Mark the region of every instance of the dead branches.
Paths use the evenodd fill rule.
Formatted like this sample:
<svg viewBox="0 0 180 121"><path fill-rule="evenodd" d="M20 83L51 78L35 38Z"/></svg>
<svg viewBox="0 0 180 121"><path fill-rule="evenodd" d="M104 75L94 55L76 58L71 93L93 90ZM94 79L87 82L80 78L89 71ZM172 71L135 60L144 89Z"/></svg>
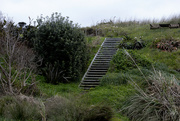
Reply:
<svg viewBox="0 0 180 121"><path fill-rule="evenodd" d="M33 51L25 46L24 42L20 41L19 42L19 37L14 36L13 33L13 27L11 26L7 26L7 28L5 28L5 35L0 37L0 85L4 92L7 93L20 93L22 89L28 85L31 85L35 83L33 81L32 83L33 76L34 74L32 73L36 70L37 64L37 62L35 62L35 55Z"/></svg>

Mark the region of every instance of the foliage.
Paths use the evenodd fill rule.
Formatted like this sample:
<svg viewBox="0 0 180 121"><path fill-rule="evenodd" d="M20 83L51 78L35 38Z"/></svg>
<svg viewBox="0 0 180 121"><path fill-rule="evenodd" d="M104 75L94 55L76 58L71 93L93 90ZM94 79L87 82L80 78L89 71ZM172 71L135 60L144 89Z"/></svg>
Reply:
<svg viewBox="0 0 180 121"><path fill-rule="evenodd" d="M51 62L49 65L47 62L45 66L42 70L43 75L46 77L46 82L54 84L58 84L60 82L58 81L64 82L68 82L68 80L64 77L62 69L61 71L59 67L60 65L59 66L58 62L55 62L52 66Z"/></svg>
<svg viewBox="0 0 180 121"><path fill-rule="evenodd" d="M56 13L49 18L49 17L44 18L42 17L38 19L38 22L39 26L36 32L36 36L34 42L34 48L38 55L42 57L43 59L43 63L42 68L46 67L47 62L49 64L55 65L53 64L57 62L59 63L58 70L63 71L63 73L66 77L70 77L70 79L68 80L74 81L80 77L86 65L86 59L87 61L86 52L86 46L83 33L81 31L78 26L78 25L73 24L68 18L62 17L60 14ZM59 80L60 83L64 80Z"/></svg>
<svg viewBox="0 0 180 121"><path fill-rule="evenodd" d="M145 91L138 86L137 84L132 81L132 83L137 91L138 91L138 93L130 98L126 103L123 109L124 113L131 119L140 121L145 120L167 120L176 121L180 119L179 115L180 115L179 111L180 107L179 102L180 104L179 95L180 97L179 89L180 91L179 81L174 76L158 71L154 71L148 80L149 84Z"/></svg>
<svg viewBox="0 0 180 121"><path fill-rule="evenodd" d="M145 47L145 45L142 39L142 37L139 38L139 39L136 37L133 39L129 36L125 34L123 37L123 40L120 42L119 47L119 48L123 49L121 48L130 49L143 49L141 48Z"/></svg>
<svg viewBox="0 0 180 121"><path fill-rule="evenodd" d="M125 54L123 49L120 49L113 57L111 62L110 71L116 70L114 71L117 72L122 72L130 70L134 68L136 68L136 67L132 60ZM145 56L137 54L136 51L130 50L128 50L128 51L133 58L137 64L139 66L143 67L147 67L151 65L151 63Z"/></svg>
<svg viewBox="0 0 180 121"><path fill-rule="evenodd" d="M22 36L21 41L26 41L26 46L29 48L34 48L35 40L36 33L38 26L31 26L29 25L24 28L22 28Z"/></svg>
<svg viewBox="0 0 180 121"><path fill-rule="evenodd" d="M178 40L174 40L173 38L169 38L171 39L165 40L163 39L159 41L156 45L156 49L157 47L158 49L170 52L175 51L180 47L180 41Z"/></svg>

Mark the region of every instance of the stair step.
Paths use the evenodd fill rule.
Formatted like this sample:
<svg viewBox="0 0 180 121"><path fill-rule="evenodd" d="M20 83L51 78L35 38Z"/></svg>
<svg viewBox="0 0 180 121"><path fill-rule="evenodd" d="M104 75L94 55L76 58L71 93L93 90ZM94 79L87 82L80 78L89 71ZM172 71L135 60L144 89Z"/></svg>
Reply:
<svg viewBox="0 0 180 121"><path fill-rule="evenodd" d="M103 48L103 50L102 48L100 52L114 52L118 49L107 48Z"/></svg>
<svg viewBox="0 0 180 121"><path fill-rule="evenodd" d="M108 46L115 47L119 45L116 43L104 43L103 48L104 46Z"/></svg>
<svg viewBox="0 0 180 121"><path fill-rule="evenodd" d="M108 70L109 67L105 67L101 66L102 67L91 67L90 70Z"/></svg>
<svg viewBox="0 0 180 121"><path fill-rule="evenodd" d="M117 49L117 46L104 45L103 48L116 49Z"/></svg>
<svg viewBox="0 0 180 121"><path fill-rule="evenodd" d="M102 48L104 49L100 50L100 52L108 52L113 53L111 52L116 52L117 51L116 47L115 49L109 48Z"/></svg>
<svg viewBox="0 0 180 121"><path fill-rule="evenodd" d="M82 90L87 90L87 91L91 89L94 89L96 87L90 87L92 88L86 87L80 87L84 89Z"/></svg>
<svg viewBox="0 0 180 121"><path fill-rule="evenodd" d="M99 55L113 55L117 52L115 51L111 51L113 52L107 51L102 51L97 54Z"/></svg>
<svg viewBox="0 0 180 121"><path fill-rule="evenodd" d="M103 54L104 55L99 54L95 57L113 57L113 54L109 55L111 54L107 55Z"/></svg>
<svg viewBox="0 0 180 121"><path fill-rule="evenodd" d="M106 50L107 51L111 51L109 50L113 51L116 51L118 49L116 48L112 48L106 47L102 47L101 51Z"/></svg>
<svg viewBox="0 0 180 121"><path fill-rule="evenodd" d="M102 77L86 77L83 79L88 80L97 80L101 78Z"/></svg>
<svg viewBox="0 0 180 121"><path fill-rule="evenodd" d="M89 69L94 70L106 70L110 67L106 66L105 68L105 66L101 66L95 67L97 66L91 66L91 68Z"/></svg>
<svg viewBox="0 0 180 121"><path fill-rule="evenodd" d="M117 48L109 46L110 47L106 46L102 46L101 50L102 49L106 49L111 50L116 50Z"/></svg>
<svg viewBox="0 0 180 121"><path fill-rule="evenodd" d="M94 63L109 63L111 61L96 61L95 59Z"/></svg>
<svg viewBox="0 0 180 121"><path fill-rule="evenodd" d="M98 85L82 85L79 87L96 87Z"/></svg>
<svg viewBox="0 0 180 121"><path fill-rule="evenodd" d="M80 84L85 85L89 84L88 85L90 84L91 85L99 85L101 83L99 82L83 82Z"/></svg>
<svg viewBox="0 0 180 121"><path fill-rule="evenodd" d="M97 56L96 59L105 59L103 60L108 59L110 59L114 56L109 56L105 57L103 56L101 57Z"/></svg>
<svg viewBox="0 0 180 121"><path fill-rule="evenodd" d="M98 73L103 72L101 73L106 72L107 72L107 68L106 70L96 70L90 69L89 72L92 73Z"/></svg>
<svg viewBox="0 0 180 121"><path fill-rule="evenodd" d="M105 72L89 72L86 74L90 75L88 74L99 75L105 75L107 73Z"/></svg>
<svg viewBox="0 0 180 121"><path fill-rule="evenodd" d="M104 52L99 52L98 55L112 55L112 56L117 52L110 52L112 53Z"/></svg>
<svg viewBox="0 0 180 121"><path fill-rule="evenodd" d="M88 76L87 74L85 78L90 77L100 77L98 78L105 76L103 75L94 75L88 74Z"/></svg>
<svg viewBox="0 0 180 121"><path fill-rule="evenodd" d="M92 66L108 66L109 68L109 63L93 63Z"/></svg>
<svg viewBox="0 0 180 121"><path fill-rule="evenodd" d="M118 41L122 40L122 38L106 38L106 41Z"/></svg>
<svg viewBox="0 0 180 121"><path fill-rule="evenodd" d="M107 59L98 58L93 61L100 61L104 62L107 61L111 61L111 58Z"/></svg>
<svg viewBox="0 0 180 121"><path fill-rule="evenodd" d="M84 80L83 82L101 82L99 80ZM82 83L82 82L81 83Z"/></svg>
<svg viewBox="0 0 180 121"><path fill-rule="evenodd" d="M121 42L119 41L107 41L105 42L104 43L104 44L107 43L119 44Z"/></svg>

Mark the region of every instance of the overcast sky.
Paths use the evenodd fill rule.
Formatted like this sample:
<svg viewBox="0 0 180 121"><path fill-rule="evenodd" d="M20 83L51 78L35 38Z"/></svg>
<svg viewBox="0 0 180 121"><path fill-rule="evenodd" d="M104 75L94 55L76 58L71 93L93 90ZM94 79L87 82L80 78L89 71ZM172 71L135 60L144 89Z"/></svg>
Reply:
<svg viewBox="0 0 180 121"><path fill-rule="evenodd" d="M69 19L73 21L74 23L78 23L82 27L94 25L98 22L105 19L108 20L115 18L115 20L125 20L134 19L138 20L143 19L159 19L163 17L168 17L174 15L180 15L180 0L0 0L0 10L4 15L9 17L13 19L13 21L17 23L21 21L25 21L28 25L29 21L28 17L30 17L36 21L37 17L43 14L43 16L50 16L53 12L57 12L62 14L63 17L69 16Z"/></svg>

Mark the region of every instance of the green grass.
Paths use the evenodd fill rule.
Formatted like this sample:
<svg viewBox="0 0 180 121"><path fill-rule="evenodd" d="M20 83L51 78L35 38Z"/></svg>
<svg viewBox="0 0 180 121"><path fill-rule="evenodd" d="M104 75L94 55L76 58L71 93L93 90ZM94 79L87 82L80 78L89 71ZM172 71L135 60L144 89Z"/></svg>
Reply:
<svg viewBox="0 0 180 121"><path fill-rule="evenodd" d="M131 95L135 92L131 85L126 84L124 85L115 86L111 85L104 86L100 86L96 88L86 92L87 91L82 90L78 87L79 83L74 83L64 84L54 85L40 82L39 87L43 95L41 95L45 98L51 97L55 95L58 95L66 98L72 100L78 100L79 103L81 103L87 107L89 107L93 105L105 105L109 106L113 108L114 114L113 121L117 120L128 121L128 118L119 113L118 113L123 104L127 97Z"/></svg>
<svg viewBox="0 0 180 121"><path fill-rule="evenodd" d="M89 105L103 104L112 106L114 109L119 110L125 100L127 96L132 95L130 94L134 93L134 90L131 85L124 85L116 86L108 85L106 86L101 86L94 89L93 89L87 93L82 96L82 99Z"/></svg>
<svg viewBox="0 0 180 121"><path fill-rule="evenodd" d="M56 95L58 95L62 96L67 97L71 95L75 95L73 96L80 94L82 90L78 87L79 83L80 82L74 83L69 83L65 84L61 83L57 85L50 84L42 82L39 84L39 87L43 95L49 97Z"/></svg>
<svg viewBox="0 0 180 121"><path fill-rule="evenodd" d="M170 69L175 69L173 70L180 69L180 50L173 52L166 52L161 50L155 49L144 48L144 49L138 51L139 54L143 54L144 55L150 60L156 63L158 62L166 64Z"/></svg>

